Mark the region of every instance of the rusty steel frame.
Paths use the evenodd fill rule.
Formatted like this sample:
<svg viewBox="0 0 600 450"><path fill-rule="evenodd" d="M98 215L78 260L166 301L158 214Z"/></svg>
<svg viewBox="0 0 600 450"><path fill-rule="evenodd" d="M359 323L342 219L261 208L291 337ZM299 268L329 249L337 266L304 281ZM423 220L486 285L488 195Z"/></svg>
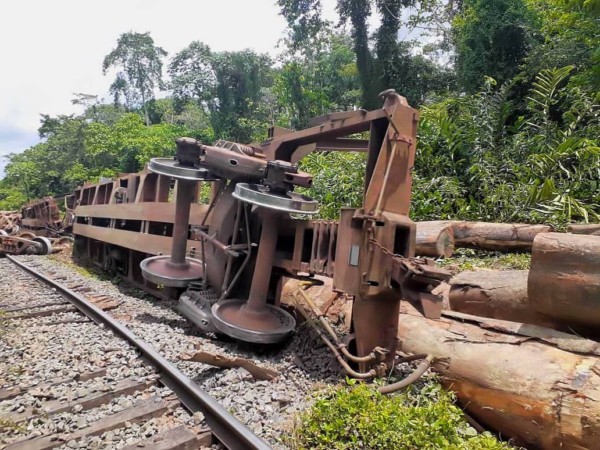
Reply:
<svg viewBox="0 0 600 450"><path fill-rule="evenodd" d="M30 202L21 208L21 212L0 212L0 254L46 254L46 251L64 249L62 238L70 234L74 218L73 207L75 197L71 194L65 197L65 215L62 214L54 197L46 197Z"/></svg>
<svg viewBox="0 0 600 450"><path fill-rule="evenodd" d="M31 202L22 207L20 225L22 230L30 231L40 236L53 236L58 235L63 226L62 215L57 202L55 198L51 197L45 197Z"/></svg>
<svg viewBox="0 0 600 450"><path fill-rule="evenodd" d="M315 120L312 127L299 132L273 127L266 141L248 145L220 142L215 146L201 146L204 152L199 161L225 179L207 182L212 185L210 206L198 203L200 188L205 182L198 182L189 198L189 226L177 220L173 198L174 181L167 176L146 171L136 174L125 174L111 181L98 184L87 184L77 190L74 228L75 240L74 254L104 267L120 271L128 281L161 297L179 296L180 289L162 287L143 278L138 264L148 256L170 254L173 239L178 239L178 252L201 259L205 265L203 277L219 298L251 298L248 307L259 308L266 303L279 305L277 286L282 277L303 277L317 274L333 278L334 288L354 296L352 326L359 358L371 354L374 348L387 348L390 363L395 355L400 302L402 298L415 302L428 317L440 317L441 298L431 293L432 288L450 275L422 260L414 260L415 226L408 216L411 192L411 172L414 165L418 112L410 107L404 98L389 92L381 109L328 114ZM242 207L232 194L237 182L260 177L268 161L285 161L294 163L312 152L321 151L367 151L367 161L362 208L342 209L339 221L303 220L279 213L273 232L274 250L268 258L259 256L270 239L261 239L259 230L269 223L257 208L246 204ZM300 173L289 177L293 184L310 185L309 175ZM351 135L369 131L369 139L353 139ZM235 273L236 287L226 289L231 273Z"/></svg>

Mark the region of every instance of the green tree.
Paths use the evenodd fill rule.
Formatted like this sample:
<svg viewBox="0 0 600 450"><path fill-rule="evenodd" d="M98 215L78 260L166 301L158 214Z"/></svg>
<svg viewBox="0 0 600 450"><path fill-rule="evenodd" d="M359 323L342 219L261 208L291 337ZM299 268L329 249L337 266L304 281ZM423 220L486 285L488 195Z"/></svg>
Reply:
<svg viewBox="0 0 600 450"><path fill-rule="evenodd" d="M215 94L216 84L216 77L213 65L213 55L208 45L195 41L188 46L176 54L168 65L168 72L171 78L171 87L175 98L184 104L189 101L193 101L202 107L206 107L207 103L213 100Z"/></svg>
<svg viewBox="0 0 600 450"><path fill-rule="evenodd" d="M268 55L256 53L250 50L214 53L205 44L194 42L174 56L169 66L169 73L172 78L171 84L174 90L174 96L178 103L177 108L180 112L187 103L194 101L209 118L215 137L244 142L264 138L269 115L264 103L273 82L272 60Z"/></svg>
<svg viewBox="0 0 600 450"><path fill-rule="evenodd" d="M324 30L310 45L294 46L291 42L287 42L287 56L283 60L283 67L275 74L274 92L280 105L276 110L285 117L278 122L284 126L295 128L306 127L310 118L332 111L352 109L360 104L360 87L355 57L352 48L351 38L347 35Z"/></svg>
<svg viewBox="0 0 600 450"><path fill-rule="evenodd" d="M532 49L525 61L523 72L527 79L532 79L542 70L556 67L573 66L574 70L569 82L570 85L577 85L591 93L600 91L600 28L598 24L600 19L600 0L528 0L528 7L537 14L541 22L541 44Z"/></svg>
<svg viewBox="0 0 600 450"><path fill-rule="evenodd" d="M371 110L381 105L376 95L384 89L393 88L406 97L413 104L421 104L426 94L434 90L445 91L452 86L453 75L425 57L416 57L410 42L398 40L401 28L412 24L410 20L401 21L402 16L417 5L417 0L337 0L337 9L341 23L349 23L362 97L361 105ZM291 40L294 46L299 46L299 42L310 42L315 40L327 24L316 19L320 14L321 8L320 0L278 0L282 15L286 18L290 28ZM369 19L376 10L381 20L379 28L372 36L369 32Z"/></svg>
<svg viewBox="0 0 600 450"><path fill-rule="evenodd" d="M214 54L213 64L216 80L215 96L209 104L211 115L211 121L216 137L228 139L240 142L247 142L266 137L267 118L264 113L259 116L261 102L265 93L264 88L269 88L272 83L271 58L264 54L258 54L250 50L236 52L223 52Z"/></svg>
<svg viewBox="0 0 600 450"><path fill-rule="evenodd" d="M5 180L0 180L0 210L6 211L17 210L24 204L28 201L26 196L17 186L11 185Z"/></svg>
<svg viewBox="0 0 600 450"><path fill-rule="evenodd" d="M164 88L162 77L162 59L168 53L160 47L156 46L149 33L141 33L129 32L121 35L117 42L117 46L103 60L103 73L106 74L109 69L113 67L119 69L110 88L116 104L120 102L121 94L125 99L125 105L129 108L140 106L143 108L146 125L150 125L147 104L149 100L154 98L154 88Z"/></svg>
<svg viewBox="0 0 600 450"><path fill-rule="evenodd" d="M453 24L453 33L456 52L456 71L461 88L470 93L477 92L483 85L485 76L493 77L499 84L508 81L519 72L521 63L534 43L537 27L535 14L528 8L524 0L464 0L462 13L455 18Z"/></svg>
<svg viewBox="0 0 600 450"><path fill-rule="evenodd" d="M38 192L39 192L37 188L40 184L42 175L39 171L39 169L34 161L23 158L19 158L18 155L14 155L11 159L15 159L6 167L6 179L10 182L19 187L21 191L25 194L25 197L28 201L34 199Z"/></svg>
<svg viewBox="0 0 600 450"><path fill-rule="evenodd" d="M165 123L146 126L139 115L134 113L130 113L123 116L112 126L100 123L91 123L85 132L85 154L89 161L88 167L94 167L92 175L97 176L102 174L103 170L110 169L123 172L135 172L140 170L152 157L171 156L175 148L174 141L178 137L188 134L186 129L175 124Z"/></svg>

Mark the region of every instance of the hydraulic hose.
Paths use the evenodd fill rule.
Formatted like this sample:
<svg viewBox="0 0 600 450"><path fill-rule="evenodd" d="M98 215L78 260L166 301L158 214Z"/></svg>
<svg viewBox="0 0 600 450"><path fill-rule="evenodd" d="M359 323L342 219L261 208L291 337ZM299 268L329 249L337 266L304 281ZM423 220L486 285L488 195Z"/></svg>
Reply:
<svg viewBox="0 0 600 450"><path fill-rule="evenodd" d="M380 393L385 394L390 394L405 388L416 381L421 378L430 366L433 359L433 355L414 355L414 357L408 357L402 359L413 358L408 360L412 360L423 359L423 360L418 366L410 375L403 379L398 382L383 386L378 389ZM407 362L409 361L402 361Z"/></svg>
<svg viewBox="0 0 600 450"><path fill-rule="evenodd" d="M345 344L341 343L337 335L328 323L318 307L314 303L310 297L299 287L298 292L304 301L318 318L320 322L327 331L327 334L314 321L308 313L299 303L298 296L294 294L293 298L299 311L305 319L317 333L322 340L334 355L336 359L348 375L354 378L361 379L367 379L377 377L377 372L374 368L365 373L358 372L352 369L342 355L355 362L370 362L376 359L374 352L364 357L357 357L351 354L347 350ZM395 383L377 388L381 394L390 394L407 387L422 377L424 373L428 370L433 360L433 356L428 354L422 354L408 355L398 352L394 364L423 360L411 374L405 378ZM329 340L328 334L331 336L336 345Z"/></svg>
<svg viewBox="0 0 600 450"><path fill-rule="evenodd" d="M336 346L334 346L322 329L315 324L312 318L304 309L301 305L299 305L295 297L297 309L317 333L322 340L332 352L339 363L348 375L354 378L361 379L367 379L374 378L377 374L376 370L372 369L365 373L358 372L352 369L341 355Z"/></svg>
<svg viewBox="0 0 600 450"><path fill-rule="evenodd" d="M327 321L320 309L315 304L308 294L302 289L298 287L298 291L306 303L317 317L334 342L339 351L349 360L356 363L367 363L375 360L376 356L374 352L372 352L368 355L361 357L356 356L349 352L345 344L339 341L338 337Z"/></svg>

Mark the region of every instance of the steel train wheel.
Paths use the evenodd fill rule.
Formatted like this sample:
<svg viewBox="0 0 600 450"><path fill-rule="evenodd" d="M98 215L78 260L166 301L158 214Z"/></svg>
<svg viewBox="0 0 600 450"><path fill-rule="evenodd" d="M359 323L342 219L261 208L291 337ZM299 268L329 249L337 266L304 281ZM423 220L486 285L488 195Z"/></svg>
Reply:
<svg viewBox="0 0 600 450"><path fill-rule="evenodd" d="M45 237L35 237L31 240L34 242L41 244L41 248L37 254L44 255L48 255L52 254L52 245L49 239Z"/></svg>

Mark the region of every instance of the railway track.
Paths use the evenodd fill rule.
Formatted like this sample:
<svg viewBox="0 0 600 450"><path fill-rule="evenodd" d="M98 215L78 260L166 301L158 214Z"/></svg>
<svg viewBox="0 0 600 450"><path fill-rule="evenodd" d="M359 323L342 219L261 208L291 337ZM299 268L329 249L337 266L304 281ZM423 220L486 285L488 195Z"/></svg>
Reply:
<svg viewBox="0 0 600 450"><path fill-rule="evenodd" d="M197 448L264 449L271 448L150 345L103 309L115 308L116 302L106 296L96 295L87 286L70 283L69 287L40 273L33 267L9 256L3 263L1 281L11 280L10 289L4 284L1 293L3 333L0 350L3 378L0 390L0 438L6 449L97 448L158 448L162 449ZM67 277L56 276L60 281Z"/></svg>

